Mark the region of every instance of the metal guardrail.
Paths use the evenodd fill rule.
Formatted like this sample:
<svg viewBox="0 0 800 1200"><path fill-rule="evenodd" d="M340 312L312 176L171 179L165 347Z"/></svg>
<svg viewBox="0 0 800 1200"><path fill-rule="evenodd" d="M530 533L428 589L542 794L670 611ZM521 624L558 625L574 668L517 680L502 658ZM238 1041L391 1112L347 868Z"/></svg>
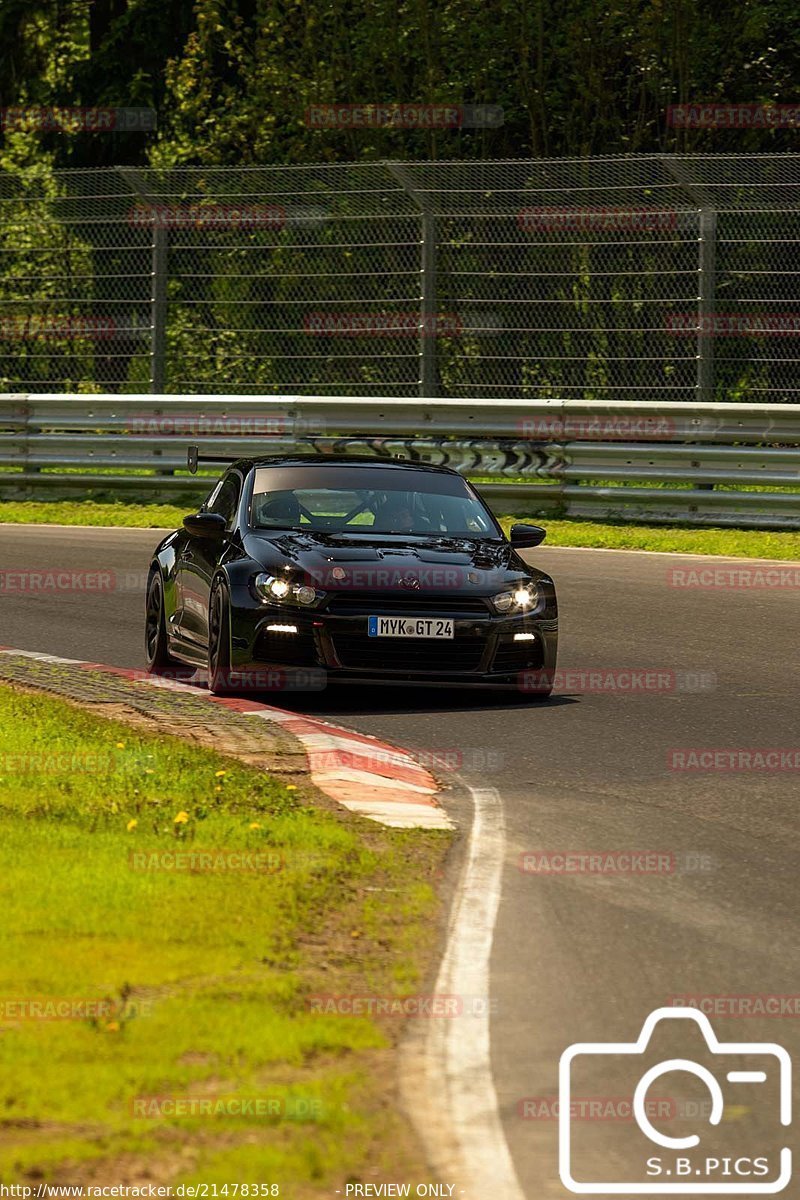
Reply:
<svg viewBox="0 0 800 1200"><path fill-rule="evenodd" d="M81 492L125 492L128 498L155 499L162 495L195 495L209 488L208 478L185 475L187 443L197 442L205 454L356 453L440 463L480 480L480 489L491 501L506 500L516 510L610 519L765 528L800 528L800 405L694 404L512 399L494 402L460 399L332 397L290 397L0 394L0 494L35 497Z"/></svg>

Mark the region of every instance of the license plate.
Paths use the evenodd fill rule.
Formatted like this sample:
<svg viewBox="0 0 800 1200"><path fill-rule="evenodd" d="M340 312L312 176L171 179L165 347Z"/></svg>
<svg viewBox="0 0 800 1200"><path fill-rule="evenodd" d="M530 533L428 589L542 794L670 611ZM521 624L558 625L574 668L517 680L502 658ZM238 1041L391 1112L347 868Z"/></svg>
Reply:
<svg viewBox="0 0 800 1200"><path fill-rule="evenodd" d="M368 636L373 637L439 638L451 639L454 637L454 624L453 619L405 617L368 616Z"/></svg>

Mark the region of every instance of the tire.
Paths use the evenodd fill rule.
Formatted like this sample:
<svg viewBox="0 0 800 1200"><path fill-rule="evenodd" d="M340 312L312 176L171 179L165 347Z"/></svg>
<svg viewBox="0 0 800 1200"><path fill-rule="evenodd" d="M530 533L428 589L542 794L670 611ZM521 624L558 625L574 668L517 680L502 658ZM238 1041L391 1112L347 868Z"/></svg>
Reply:
<svg viewBox="0 0 800 1200"><path fill-rule="evenodd" d="M155 570L151 574L148 584L146 603L145 626L145 654L148 671L154 673L179 666L178 662L169 653L169 644L166 629L163 580L159 570Z"/></svg>
<svg viewBox="0 0 800 1200"><path fill-rule="evenodd" d="M228 695L231 689L230 595L224 580L218 579L213 583L209 601L208 626L208 690L215 695Z"/></svg>

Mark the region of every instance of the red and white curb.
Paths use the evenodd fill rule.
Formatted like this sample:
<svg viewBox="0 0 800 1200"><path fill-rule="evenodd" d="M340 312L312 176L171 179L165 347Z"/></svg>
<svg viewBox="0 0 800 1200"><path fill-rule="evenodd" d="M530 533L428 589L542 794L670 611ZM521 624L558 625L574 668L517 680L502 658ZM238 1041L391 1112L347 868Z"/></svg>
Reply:
<svg viewBox="0 0 800 1200"><path fill-rule="evenodd" d="M141 685L182 692L205 698L242 714L274 722L294 735L303 745L306 751L311 779L320 790L346 808L383 825L400 828L453 829L455 825L434 799L439 789L434 777L407 752L370 736L357 733L323 720L244 698L212 696L203 685L202 672L196 672L191 682L182 682L144 672L6 647L1 647L0 652L42 662L67 665L119 676Z"/></svg>

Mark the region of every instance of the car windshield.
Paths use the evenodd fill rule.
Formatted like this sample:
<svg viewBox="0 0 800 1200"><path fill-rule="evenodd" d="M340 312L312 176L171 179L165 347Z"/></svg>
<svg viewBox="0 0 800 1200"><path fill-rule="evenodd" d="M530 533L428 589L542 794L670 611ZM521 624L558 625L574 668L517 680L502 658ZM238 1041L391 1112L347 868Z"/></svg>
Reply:
<svg viewBox="0 0 800 1200"><path fill-rule="evenodd" d="M366 466L300 465L256 468L250 523L255 529L341 531L368 533L476 537L501 537L501 531L486 508L470 491L462 477L431 472Z"/></svg>

